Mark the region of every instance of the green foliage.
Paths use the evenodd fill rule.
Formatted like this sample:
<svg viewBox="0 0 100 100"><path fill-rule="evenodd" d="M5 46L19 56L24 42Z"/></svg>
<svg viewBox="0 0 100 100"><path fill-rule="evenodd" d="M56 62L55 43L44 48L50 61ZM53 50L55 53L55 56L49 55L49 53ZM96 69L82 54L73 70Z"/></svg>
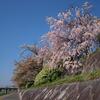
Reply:
<svg viewBox="0 0 100 100"><path fill-rule="evenodd" d="M100 43L100 32L97 36L97 39Z"/></svg>
<svg viewBox="0 0 100 100"><path fill-rule="evenodd" d="M62 70L58 68L59 69L55 68L57 69L52 69L48 68L44 67L46 68L43 68L37 76L36 76L34 84L35 86L43 84L52 82L57 79L61 77L62 73Z"/></svg>
<svg viewBox="0 0 100 100"><path fill-rule="evenodd" d="M6 93L4 92L0 92L0 96L6 95Z"/></svg>
<svg viewBox="0 0 100 100"><path fill-rule="evenodd" d="M100 70L95 70L95 71L84 73L77 75L64 76L63 78L59 78L51 82L42 84L37 84L39 85L34 87L43 87L50 86L63 84L67 83L80 82L84 81L91 80L95 79L100 78Z"/></svg>
<svg viewBox="0 0 100 100"><path fill-rule="evenodd" d="M29 88L33 86L34 82L32 81L28 82L27 81L26 88Z"/></svg>
<svg viewBox="0 0 100 100"><path fill-rule="evenodd" d="M91 71L93 72L88 73L86 77L87 77L88 80L94 80L92 79L100 78L100 70L96 71L96 70Z"/></svg>
<svg viewBox="0 0 100 100"><path fill-rule="evenodd" d="M100 52L100 47L96 49L96 53Z"/></svg>
<svg viewBox="0 0 100 100"><path fill-rule="evenodd" d="M84 63L86 60L87 56L83 56L80 58L80 62Z"/></svg>
<svg viewBox="0 0 100 100"><path fill-rule="evenodd" d="M84 80L83 76L81 75L74 75L76 76L72 76L72 77L68 79L68 83L73 82L80 82Z"/></svg>

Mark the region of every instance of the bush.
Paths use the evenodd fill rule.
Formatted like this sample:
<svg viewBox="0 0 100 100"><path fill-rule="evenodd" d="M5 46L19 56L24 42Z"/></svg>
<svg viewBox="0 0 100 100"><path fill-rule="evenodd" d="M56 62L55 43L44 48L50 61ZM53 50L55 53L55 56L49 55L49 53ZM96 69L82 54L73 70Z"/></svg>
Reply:
<svg viewBox="0 0 100 100"><path fill-rule="evenodd" d="M25 88L31 86L29 84L31 83L28 81L34 81L35 78L37 74L41 71L42 67L42 63L39 63L38 60L33 57L29 57L25 59L22 59L18 62L16 62L15 67L16 65L16 69L14 71L13 79L12 79L16 85L20 88Z"/></svg>
<svg viewBox="0 0 100 100"><path fill-rule="evenodd" d="M34 82L32 81L28 82L27 81L26 88L29 88L33 86Z"/></svg>
<svg viewBox="0 0 100 100"><path fill-rule="evenodd" d="M83 56L80 58L80 62L83 63L86 61L87 56Z"/></svg>
<svg viewBox="0 0 100 100"><path fill-rule="evenodd" d="M100 32L97 36L97 39L100 43Z"/></svg>
<svg viewBox="0 0 100 100"><path fill-rule="evenodd" d="M40 85L51 82L61 77L62 75L62 70L58 68L59 69L55 68L57 69L52 69L45 67L47 68L43 68L37 76L36 76L34 84L36 86Z"/></svg>
<svg viewBox="0 0 100 100"><path fill-rule="evenodd" d="M69 77L68 81L69 83L74 82L82 82L84 79L82 75L80 74L81 75L77 75Z"/></svg>
<svg viewBox="0 0 100 100"><path fill-rule="evenodd" d="M100 70L96 71L98 70L93 70L93 71L88 74L90 75L87 75L88 79L91 80L98 78L100 78Z"/></svg>

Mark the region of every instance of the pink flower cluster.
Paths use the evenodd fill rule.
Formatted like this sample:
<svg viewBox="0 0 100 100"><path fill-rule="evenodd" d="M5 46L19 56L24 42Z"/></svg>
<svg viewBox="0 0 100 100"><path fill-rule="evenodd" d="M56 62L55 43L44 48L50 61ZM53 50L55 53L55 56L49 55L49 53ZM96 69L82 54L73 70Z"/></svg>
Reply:
<svg viewBox="0 0 100 100"><path fill-rule="evenodd" d="M89 10L91 7L92 6L88 4L90 3L84 3L84 4L81 8L77 8L79 7L69 9L64 12L61 12L59 13L57 18L50 17L47 19L50 26L50 29L48 33L44 35L45 39L47 43L44 43L49 45L44 45L44 52L43 50L39 50L45 53L44 54L43 56L47 58L44 59L48 59L48 57L49 57L49 61L47 62L51 63L52 66L56 66L56 65L60 60L65 58L69 56L72 57L73 57L74 61L78 61L80 57L81 57L88 54L90 51L90 49L93 49L97 47L98 42L97 38L96 38L99 33L100 35L100 21L94 16L89 12ZM48 54L49 56L47 56Z"/></svg>

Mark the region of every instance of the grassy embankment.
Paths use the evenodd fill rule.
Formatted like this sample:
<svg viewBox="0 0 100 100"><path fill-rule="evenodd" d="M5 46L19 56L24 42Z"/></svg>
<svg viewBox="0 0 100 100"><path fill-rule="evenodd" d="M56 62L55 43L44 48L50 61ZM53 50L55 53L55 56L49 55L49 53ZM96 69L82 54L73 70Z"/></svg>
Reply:
<svg viewBox="0 0 100 100"><path fill-rule="evenodd" d="M95 70L97 71L87 72L89 73L84 73L77 75L65 76L64 78L55 80L55 81L44 84L41 84L37 86L32 87L34 88L38 88L50 86L59 85L69 83L77 82L81 82L89 80L92 80L100 78L100 70Z"/></svg>

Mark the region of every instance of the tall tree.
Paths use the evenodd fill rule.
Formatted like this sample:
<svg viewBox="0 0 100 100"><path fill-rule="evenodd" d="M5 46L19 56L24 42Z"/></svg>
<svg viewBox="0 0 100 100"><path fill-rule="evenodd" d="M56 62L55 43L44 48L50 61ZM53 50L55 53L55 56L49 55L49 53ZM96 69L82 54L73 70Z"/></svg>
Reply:
<svg viewBox="0 0 100 100"><path fill-rule="evenodd" d="M16 68L14 72L13 80L18 87L25 87L26 84L33 81L34 82L35 77L39 72L42 68L42 63L38 63L37 60L31 57L28 57L30 58L23 59L18 62L17 61L15 65L16 67Z"/></svg>
<svg viewBox="0 0 100 100"><path fill-rule="evenodd" d="M49 66L54 67L56 67L58 62L59 62L63 59L66 59L70 57L71 60L68 61L79 61L79 60L82 56L87 55L95 49L93 48L97 48L99 45L98 46L98 41L97 37L100 33L100 23L99 19L94 16L90 13L90 8L93 6L86 2L80 7L71 8L63 12L60 12L57 17L58 18L49 17L47 20L50 27L50 29L48 33L43 36L44 43L45 42L47 42L44 49L49 48L50 51L52 55L50 57L50 61L49 61L51 65ZM45 49L44 51L46 51Z"/></svg>

